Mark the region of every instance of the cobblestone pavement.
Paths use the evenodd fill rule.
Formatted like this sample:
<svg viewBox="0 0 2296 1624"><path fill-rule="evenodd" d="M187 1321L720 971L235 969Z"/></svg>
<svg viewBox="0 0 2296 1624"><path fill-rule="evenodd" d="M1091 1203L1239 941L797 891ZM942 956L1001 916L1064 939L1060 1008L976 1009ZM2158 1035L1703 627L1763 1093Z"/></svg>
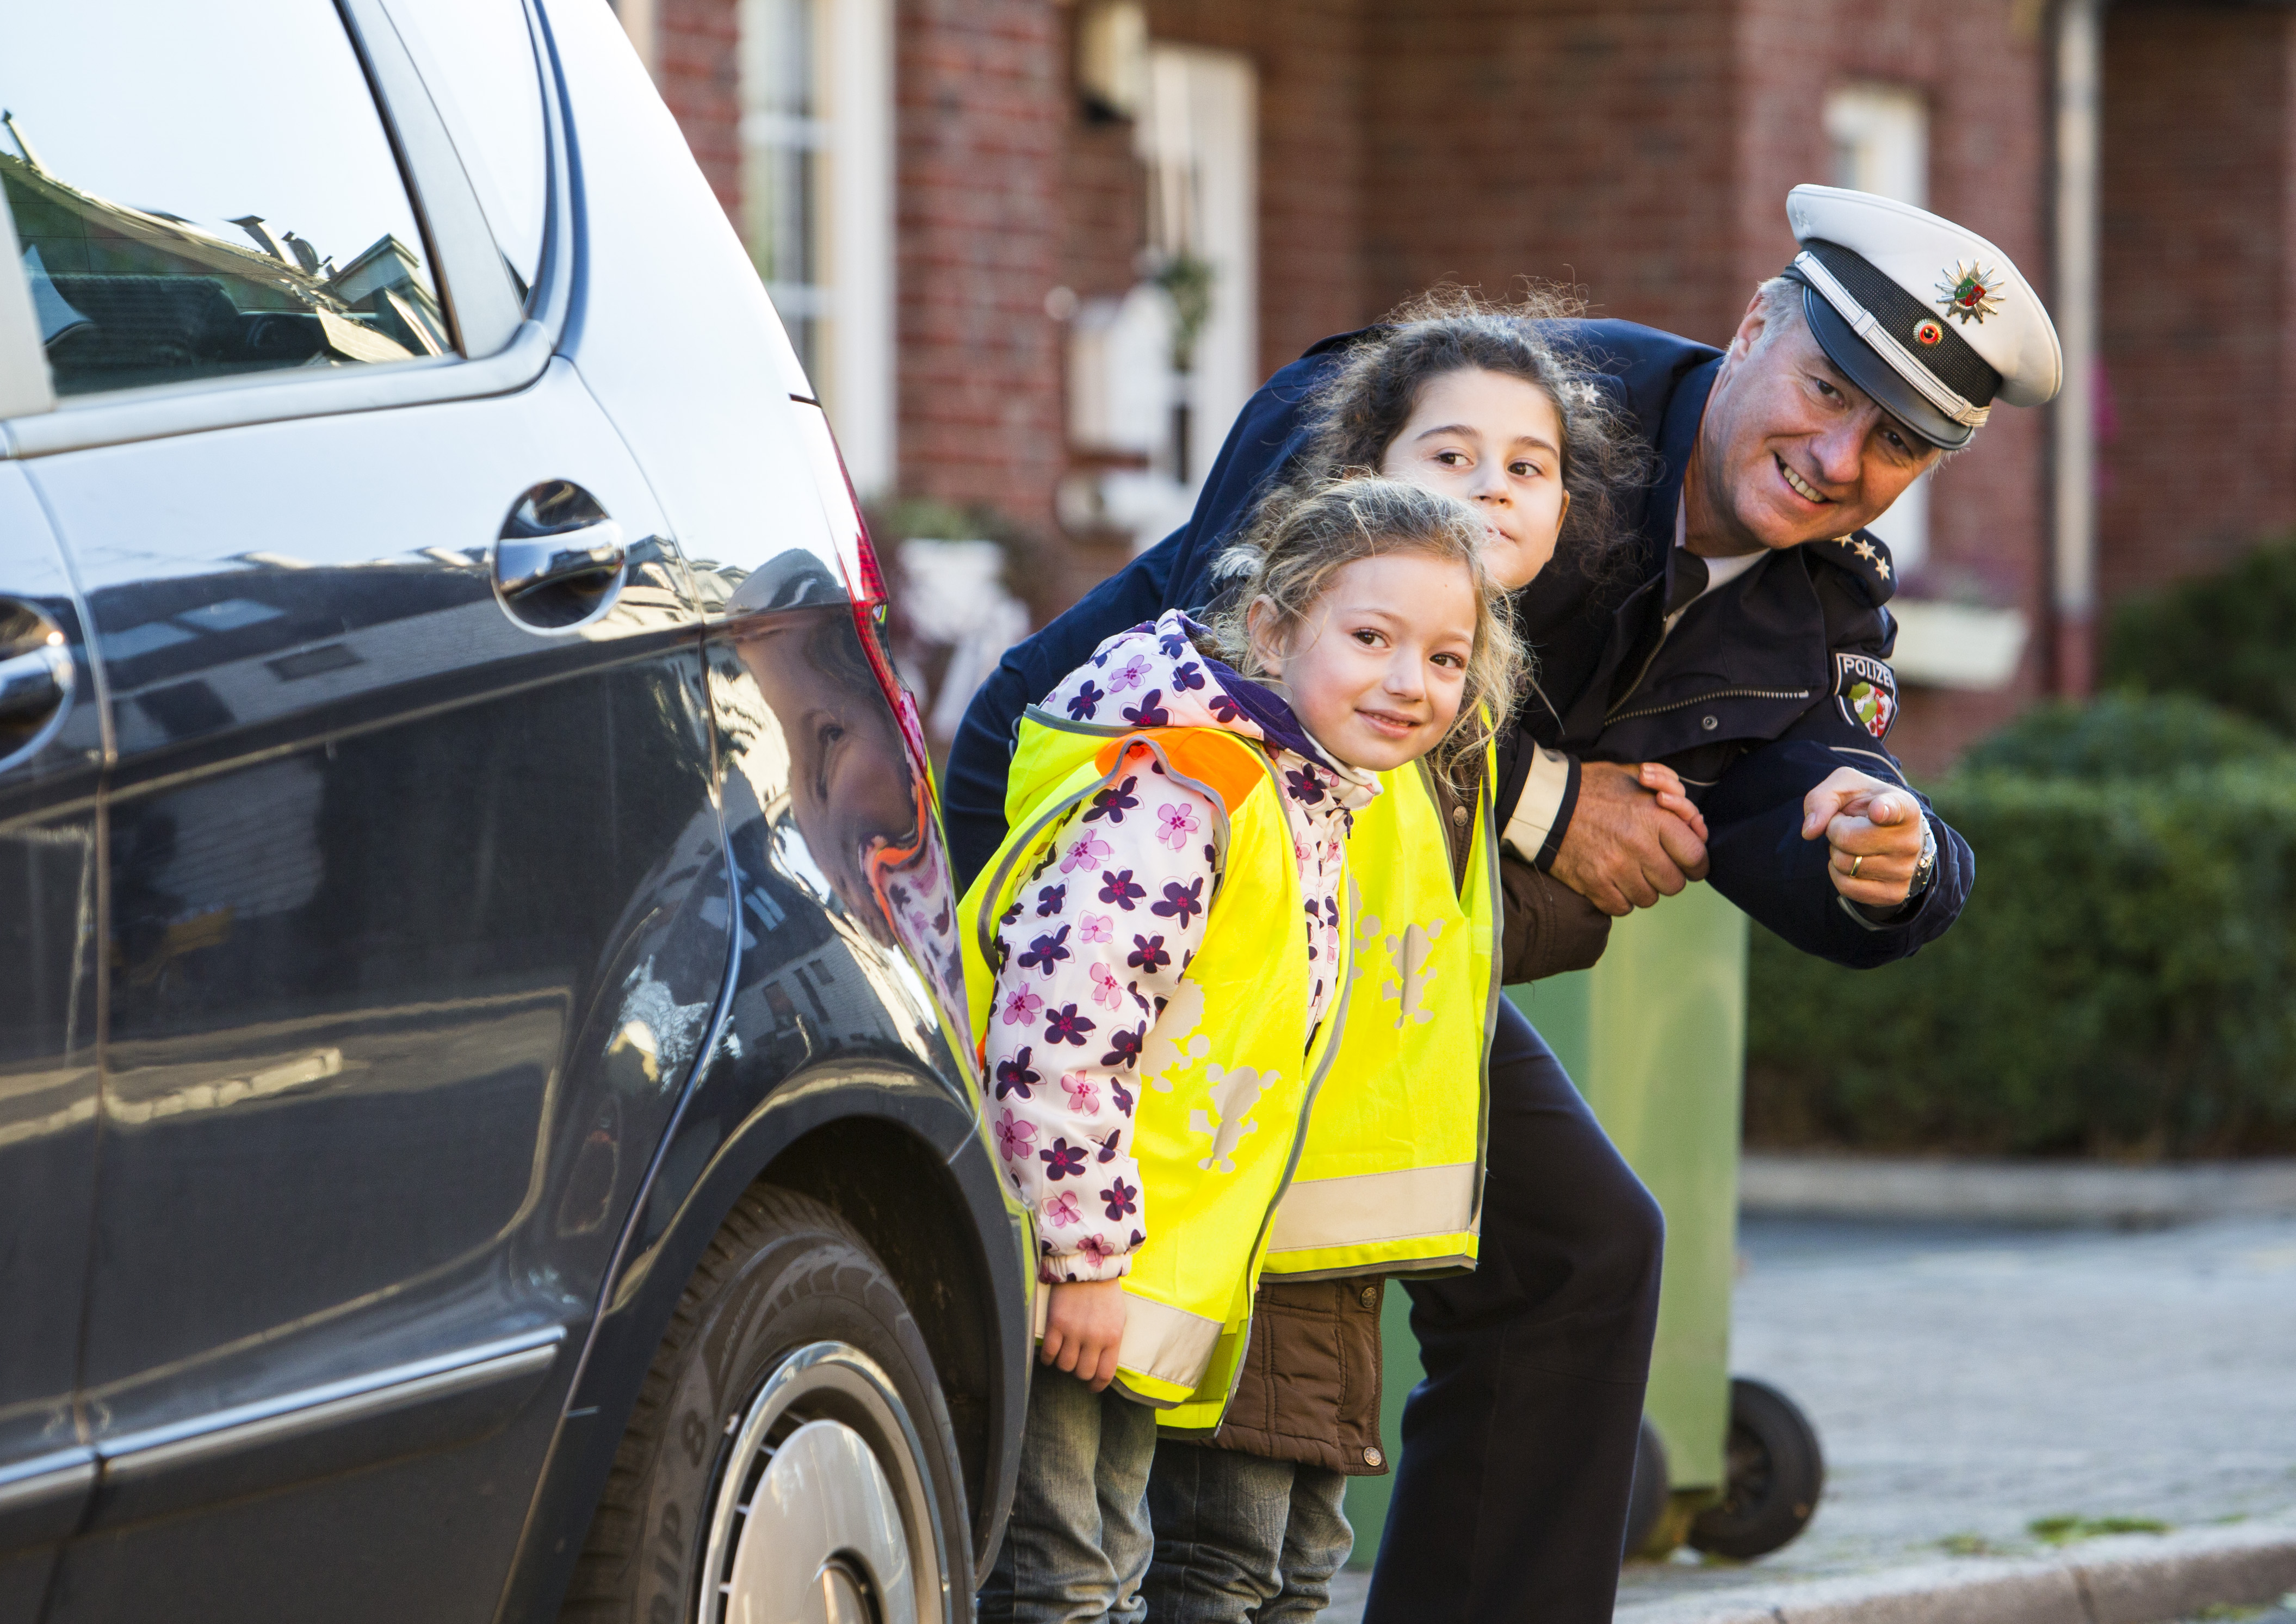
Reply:
<svg viewBox="0 0 2296 1624"><path fill-rule="evenodd" d="M2146 1519L2184 1528L2296 1509L2296 1219L2227 1222L2138 1233L1750 1218L1742 1229L1742 1273L1734 1296L1733 1369L1774 1382L1808 1411L1824 1439L1829 1482L1816 1518L1798 1542L1755 1564L1634 1563L1622 1582L1621 1614L1663 1596L1786 1577L1858 1573L1957 1554L2040 1550L2029 1525L2049 1517ZM1360 1612L1360 1587L1336 1594L1329 1624L1352 1624Z"/></svg>
<svg viewBox="0 0 2296 1624"><path fill-rule="evenodd" d="M1622 1602L1686 1587L1729 1585L1734 1574L1847 1573L1948 1554L2037 1549L2030 1524L2046 1517L2146 1519L2184 1527L2296 1508L2296 1220L2229 1222L2139 1233L1753 1218L1742 1226L1732 1366L1778 1384L1812 1415L1826 1448L1829 1485L1816 1518L1797 1543L1749 1568L1637 1563L1622 1587Z"/></svg>

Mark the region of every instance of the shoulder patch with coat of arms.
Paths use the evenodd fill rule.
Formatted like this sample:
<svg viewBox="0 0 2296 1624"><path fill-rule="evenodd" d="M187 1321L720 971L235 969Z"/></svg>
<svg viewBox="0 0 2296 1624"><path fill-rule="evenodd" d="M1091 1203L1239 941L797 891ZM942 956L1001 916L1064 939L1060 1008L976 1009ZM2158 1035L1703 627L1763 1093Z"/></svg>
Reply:
<svg viewBox="0 0 2296 1624"><path fill-rule="evenodd" d="M1879 741L1886 737L1898 715L1898 697L1894 672L1887 662L1873 656L1837 652L1834 657L1836 668L1836 698L1846 719Z"/></svg>

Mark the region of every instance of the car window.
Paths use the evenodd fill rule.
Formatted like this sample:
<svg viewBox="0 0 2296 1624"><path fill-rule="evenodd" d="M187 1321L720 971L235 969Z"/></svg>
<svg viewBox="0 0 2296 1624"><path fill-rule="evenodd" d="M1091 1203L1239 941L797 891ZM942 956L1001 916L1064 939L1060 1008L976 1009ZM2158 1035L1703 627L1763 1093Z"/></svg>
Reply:
<svg viewBox="0 0 2296 1624"><path fill-rule="evenodd" d="M56 391L62 397L276 370L402 363L446 353L452 342L416 217L357 57L329 0L239 0L228 9L102 0L0 0L0 169Z"/></svg>
<svg viewBox="0 0 2296 1624"><path fill-rule="evenodd" d="M521 0L391 0L390 13L447 125L494 236L521 290L531 289L537 279L545 237L547 201L546 139L536 55Z"/></svg>

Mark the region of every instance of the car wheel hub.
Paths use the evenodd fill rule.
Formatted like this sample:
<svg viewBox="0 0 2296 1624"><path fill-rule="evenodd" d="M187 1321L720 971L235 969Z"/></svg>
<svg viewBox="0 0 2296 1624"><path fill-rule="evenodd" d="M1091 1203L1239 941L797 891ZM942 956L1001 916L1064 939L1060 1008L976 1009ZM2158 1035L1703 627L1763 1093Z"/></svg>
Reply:
<svg viewBox="0 0 2296 1624"><path fill-rule="evenodd" d="M708 1624L944 1624L935 1511L912 1424L883 1373L857 1349L824 1342L801 1349L776 1370L735 1426L713 1498L698 1617Z"/></svg>

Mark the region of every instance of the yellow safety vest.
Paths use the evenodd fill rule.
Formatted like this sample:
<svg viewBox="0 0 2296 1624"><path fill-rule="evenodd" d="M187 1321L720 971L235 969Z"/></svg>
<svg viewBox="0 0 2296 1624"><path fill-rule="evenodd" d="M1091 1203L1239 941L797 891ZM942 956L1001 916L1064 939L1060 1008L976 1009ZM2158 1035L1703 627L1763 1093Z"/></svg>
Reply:
<svg viewBox="0 0 2296 1624"><path fill-rule="evenodd" d="M1307 1018L1311 977L1292 840L1272 764L1246 740L1216 728L1116 729L1074 723L1031 707L1021 725L1007 790L1008 838L961 904L968 995L974 1031L985 1032L996 997L991 948L996 923L1075 806L1154 756L1174 780L1207 794L1218 810L1211 838L1225 848L1222 879L1185 980L1149 1031L1141 1056L1132 1142L1150 1201L1146 1238L1124 1280L1128 1312L1116 1381L1133 1396L1160 1407L1187 1404L1217 1420L1240 1374L1256 1285L1275 1209L1300 1155L1300 1130L1345 1021L1349 967L1334 966L1335 997L1311 1044ZM1351 923L1343 917L1340 935L1346 954Z"/></svg>
<svg viewBox="0 0 2296 1624"><path fill-rule="evenodd" d="M1501 992L1497 931L1501 905L1490 788L1495 763L1487 750L1464 877L1454 873L1443 815L1424 761L1382 775L1382 794L1357 813L1349 852L1355 925L1353 989L1333 1065L1321 1090L1299 1168L1277 1215L1266 1271L1292 1278L1471 1268L1477 1256L1487 1108L1487 1062Z"/></svg>

